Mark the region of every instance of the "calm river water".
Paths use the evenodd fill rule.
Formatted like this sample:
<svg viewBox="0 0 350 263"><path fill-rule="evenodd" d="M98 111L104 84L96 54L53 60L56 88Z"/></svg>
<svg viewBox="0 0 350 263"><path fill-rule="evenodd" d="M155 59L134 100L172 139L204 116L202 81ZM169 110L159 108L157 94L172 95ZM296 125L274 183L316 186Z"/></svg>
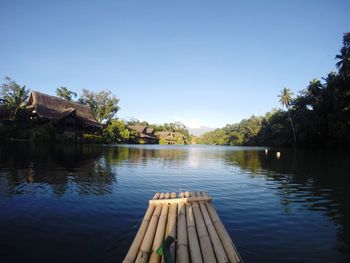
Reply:
<svg viewBox="0 0 350 263"><path fill-rule="evenodd" d="M263 148L198 146L113 146L91 145L37 145L18 143L0 146L0 262L121 262L131 243L146 209L148 200L158 191L177 191L194 190L207 191L214 198L213 203L242 256L246 262L350 262L350 153L343 150L281 150L281 158L277 159L273 148L266 156Z"/></svg>

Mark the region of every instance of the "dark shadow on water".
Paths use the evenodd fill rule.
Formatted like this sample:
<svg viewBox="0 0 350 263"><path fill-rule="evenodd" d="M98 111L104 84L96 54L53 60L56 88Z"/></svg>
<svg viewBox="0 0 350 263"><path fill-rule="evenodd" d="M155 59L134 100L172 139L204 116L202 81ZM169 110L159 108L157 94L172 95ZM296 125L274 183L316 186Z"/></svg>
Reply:
<svg viewBox="0 0 350 263"><path fill-rule="evenodd" d="M252 177L259 177L263 176L278 183L278 189L281 202L285 207L287 214L290 206L294 203L301 203L306 208L311 211L319 211L324 214L338 226L337 237L343 244L339 249L346 257L350 259L350 159L350 152L346 149L282 149L280 158L276 158L276 150L270 149L266 155L265 150L255 151L237 151L225 153L225 160L226 164L240 167L240 169L248 171Z"/></svg>
<svg viewBox="0 0 350 263"><path fill-rule="evenodd" d="M47 195L61 196L70 191L75 191L78 195L95 194L106 194L112 191L111 186L116 180L116 173L112 171L110 164L106 159L103 153L103 148L97 145L93 145L41 144L37 145L29 143L13 143L0 146L0 184L1 194L14 195L36 193L41 192L36 188L31 186L39 185L47 191L41 191Z"/></svg>

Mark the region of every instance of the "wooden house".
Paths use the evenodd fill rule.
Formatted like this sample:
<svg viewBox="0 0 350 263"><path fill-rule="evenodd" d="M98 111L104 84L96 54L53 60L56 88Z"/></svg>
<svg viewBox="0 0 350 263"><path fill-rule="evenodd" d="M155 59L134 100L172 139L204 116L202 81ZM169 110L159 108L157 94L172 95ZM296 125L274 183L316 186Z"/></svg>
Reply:
<svg viewBox="0 0 350 263"><path fill-rule="evenodd" d="M186 143L186 139L184 135L183 134L179 132L163 131L158 131L160 132L156 132L156 135L159 140L160 143L163 144L173 145L174 144L184 144Z"/></svg>
<svg viewBox="0 0 350 263"><path fill-rule="evenodd" d="M158 143L157 137L155 136L154 129L146 126L140 125L129 125L128 128L136 132L139 139L139 143L144 144L153 144Z"/></svg>
<svg viewBox="0 0 350 263"><path fill-rule="evenodd" d="M58 131L67 134L99 133L103 126L96 121L91 112L89 106L45 94L33 91L30 96L28 103L28 107L31 111L31 116L38 119L39 124L50 122L56 127Z"/></svg>

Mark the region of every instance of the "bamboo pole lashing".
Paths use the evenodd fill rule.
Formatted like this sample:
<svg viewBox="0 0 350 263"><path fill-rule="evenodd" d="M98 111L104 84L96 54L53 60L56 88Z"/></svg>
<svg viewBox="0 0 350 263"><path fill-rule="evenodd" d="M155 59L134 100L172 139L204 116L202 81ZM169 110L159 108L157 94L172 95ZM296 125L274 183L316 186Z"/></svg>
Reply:
<svg viewBox="0 0 350 263"><path fill-rule="evenodd" d="M163 207L158 205L155 209L152 216L143 240L138 254L135 262L140 263L147 263L149 259L154 237L162 208ZM165 198L164 197L164 193L161 193L159 197L161 199Z"/></svg>
<svg viewBox="0 0 350 263"><path fill-rule="evenodd" d="M214 263L216 262L216 258L213 249L209 235L207 231L203 217L200 210L198 202L194 202L192 205L198 235L200 246L202 253L203 261L206 263ZM194 198L195 194L196 193L192 192L191 193L191 197L193 196Z"/></svg>
<svg viewBox="0 0 350 263"><path fill-rule="evenodd" d="M227 256L230 262L234 263L238 262L242 262L242 260L239 255L236 248L231 239L228 233L220 219L216 211L213 206L209 203L205 203L208 212L214 225L219 237L221 241ZM206 196L207 194L203 192L202 191L202 196Z"/></svg>
<svg viewBox="0 0 350 263"><path fill-rule="evenodd" d="M176 256L176 262L179 263L188 263L190 262L189 258L188 249L188 242L186 224L186 212L185 205L184 203L180 203L178 204L177 223L177 235ZM184 192L180 192L180 197L184 196Z"/></svg>
<svg viewBox="0 0 350 263"><path fill-rule="evenodd" d="M133 263L135 260L139 251L142 242L149 224L151 217L155 209L155 205L150 204L146 212L141 224L132 244L129 249L128 253L123 261L123 263ZM154 196L153 199L154 200L158 199L160 197L160 193L157 192Z"/></svg>
<svg viewBox="0 0 350 263"><path fill-rule="evenodd" d="M207 201L211 201L212 198L210 197L183 197L179 198L170 199L154 200L149 200L149 204L157 205L160 204L167 204L178 203L182 202L185 203L192 202Z"/></svg>

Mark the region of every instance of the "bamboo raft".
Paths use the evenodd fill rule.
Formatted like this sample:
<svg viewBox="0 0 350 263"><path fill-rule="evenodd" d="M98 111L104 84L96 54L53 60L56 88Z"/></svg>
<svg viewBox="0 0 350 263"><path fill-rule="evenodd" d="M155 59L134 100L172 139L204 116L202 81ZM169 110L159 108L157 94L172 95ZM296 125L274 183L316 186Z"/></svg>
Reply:
<svg viewBox="0 0 350 263"><path fill-rule="evenodd" d="M184 263L190 262L197 263L228 263L243 262L228 233L211 203L211 197L204 192L181 192L178 198L174 192L172 193L156 193L152 200L149 201L149 205L139 229L123 263L144 262L155 262L168 263L164 256L158 254L157 250L163 243L166 238L170 236L176 240L168 247L168 252L171 256L171 262Z"/></svg>

